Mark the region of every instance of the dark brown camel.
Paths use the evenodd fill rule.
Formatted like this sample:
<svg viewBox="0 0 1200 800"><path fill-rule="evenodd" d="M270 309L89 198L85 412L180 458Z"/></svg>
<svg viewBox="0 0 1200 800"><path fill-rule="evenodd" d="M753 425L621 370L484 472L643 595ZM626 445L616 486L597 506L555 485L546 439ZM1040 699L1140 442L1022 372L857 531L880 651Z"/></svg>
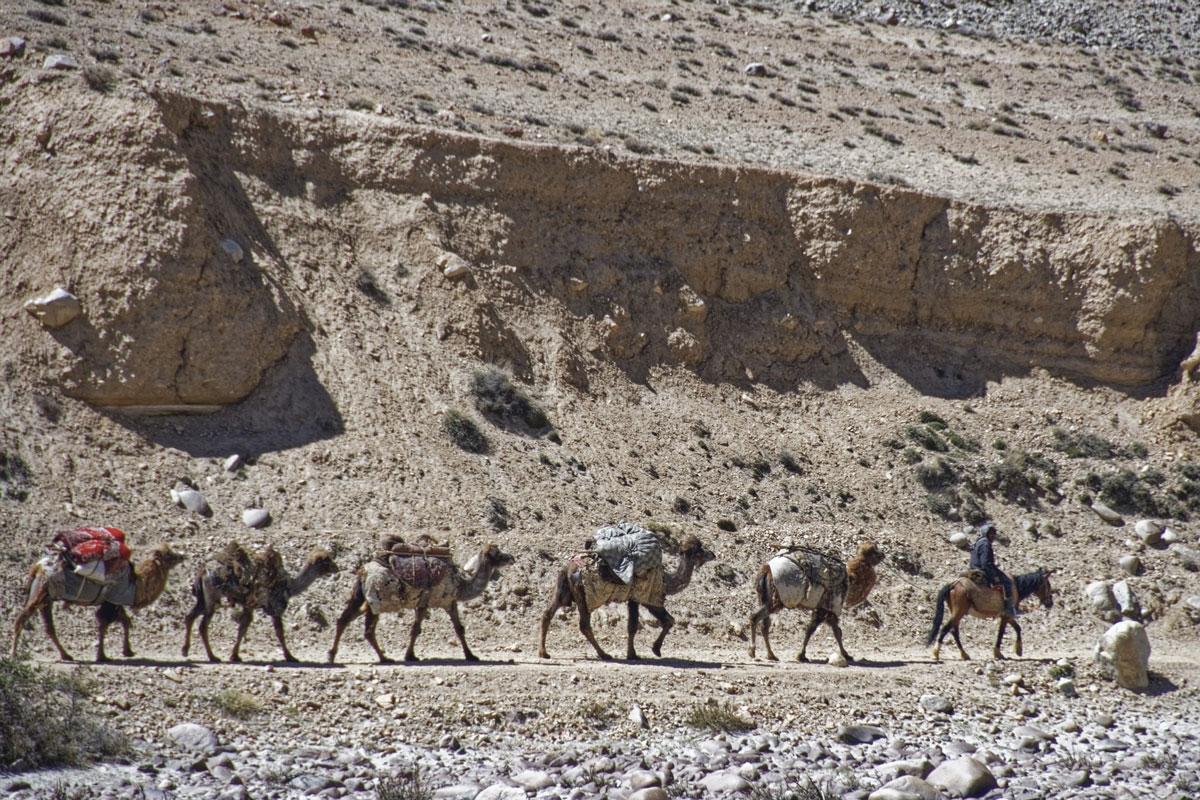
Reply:
<svg viewBox="0 0 1200 800"><path fill-rule="evenodd" d="M208 633L209 624L217 608L224 603L237 610L237 631L229 661L241 662L240 647L257 607L270 618L285 661L296 662L286 643L282 619L291 598L301 594L317 579L337 573L338 569L329 550L319 547L312 550L301 570L295 577L289 576L283 566L282 559L272 546L268 545L251 556L237 542L230 542L227 547L197 571L192 584L195 605L185 618L185 637L181 652L185 658L189 653L193 622L200 617L199 631L209 662L219 662L211 648Z"/></svg>

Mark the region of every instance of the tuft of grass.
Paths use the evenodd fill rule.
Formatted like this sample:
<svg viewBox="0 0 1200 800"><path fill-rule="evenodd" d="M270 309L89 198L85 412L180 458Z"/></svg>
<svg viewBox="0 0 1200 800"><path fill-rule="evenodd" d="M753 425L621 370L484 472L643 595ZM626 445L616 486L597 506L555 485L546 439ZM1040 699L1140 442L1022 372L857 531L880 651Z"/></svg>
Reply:
<svg viewBox="0 0 1200 800"><path fill-rule="evenodd" d="M1055 441L1053 447L1071 458L1111 459L1125 456L1124 451L1112 442L1100 436L1085 432L1071 432L1055 426L1051 431Z"/></svg>
<svg viewBox="0 0 1200 800"><path fill-rule="evenodd" d="M752 722L740 716L729 703L720 704L710 700L709 702L692 706L685 723L694 728L711 731L735 733L745 732L751 730L755 727Z"/></svg>
<svg viewBox="0 0 1200 800"><path fill-rule="evenodd" d="M21 771L47 767L82 765L98 759L119 756L130 748L124 736L87 711L86 704L89 688L79 672L58 673L9 659L0 659L0 771Z"/></svg>
<svg viewBox="0 0 1200 800"><path fill-rule="evenodd" d="M959 480L959 474L953 463L937 455L929 461L920 463L915 468L915 474L920 484L932 493L956 485Z"/></svg>
<svg viewBox="0 0 1200 800"><path fill-rule="evenodd" d="M81 72L81 77L86 86L99 93L106 94L112 91L116 84L117 78L116 72L109 67L98 64L85 66Z"/></svg>
<svg viewBox="0 0 1200 800"><path fill-rule="evenodd" d="M904 430L908 438L928 450L936 452L948 452L949 446L945 440L934 430L928 425L910 426Z"/></svg>
<svg viewBox="0 0 1200 800"><path fill-rule="evenodd" d="M991 487L1009 500L1023 499L1029 501L1046 493L1057 489L1057 466L1040 454L1015 449L1006 451L1003 460L990 468L989 477Z"/></svg>
<svg viewBox="0 0 1200 800"><path fill-rule="evenodd" d="M620 717L620 712L611 702L593 700L584 704L580 710L580 717L592 727L604 729L609 727Z"/></svg>
<svg viewBox="0 0 1200 800"><path fill-rule="evenodd" d="M448 409L443 416L441 424L442 431L459 447L468 452L480 454L488 451L489 447L487 438L471 418L454 409Z"/></svg>
<svg viewBox="0 0 1200 800"><path fill-rule="evenodd" d="M540 433L551 426L545 413L519 388L513 384L511 379L503 370L490 366L473 372L471 383L471 391L475 399L475 406L486 416L504 427L513 428L523 428L531 432Z"/></svg>
<svg viewBox="0 0 1200 800"><path fill-rule="evenodd" d="M927 425L934 430L943 430L949 426L944 419L934 412L928 411L921 411L918 418L920 422Z"/></svg>
<svg viewBox="0 0 1200 800"><path fill-rule="evenodd" d="M28 487L31 481L29 468L20 455L0 450L0 499L9 499L22 501L28 498Z"/></svg>
<svg viewBox="0 0 1200 800"><path fill-rule="evenodd" d="M419 768L414 764L396 771L393 775L379 780L376 785L376 800L431 800L434 796L433 789L425 784Z"/></svg>
<svg viewBox="0 0 1200 800"><path fill-rule="evenodd" d="M1049 673L1051 677L1056 679L1063 678L1073 678L1075 674L1075 670L1073 664L1055 664L1050 668Z"/></svg>
<svg viewBox="0 0 1200 800"><path fill-rule="evenodd" d="M779 459L781 465L787 471L796 474L803 474L803 468L795 456L789 450L784 450L780 452Z"/></svg>
<svg viewBox="0 0 1200 800"><path fill-rule="evenodd" d="M384 306L390 305L391 300L384 289L380 287L374 275L369 271L364 269L360 271L355 281L356 288L373 301Z"/></svg>
<svg viewBox="0 0 1200 800"><path fill-rule="evenodd" d="M212 702L215 707L228 717L239 719L249 719L262 711L262 704L255 696L242 690L231 688L226 688L213 695Z"/></svg>

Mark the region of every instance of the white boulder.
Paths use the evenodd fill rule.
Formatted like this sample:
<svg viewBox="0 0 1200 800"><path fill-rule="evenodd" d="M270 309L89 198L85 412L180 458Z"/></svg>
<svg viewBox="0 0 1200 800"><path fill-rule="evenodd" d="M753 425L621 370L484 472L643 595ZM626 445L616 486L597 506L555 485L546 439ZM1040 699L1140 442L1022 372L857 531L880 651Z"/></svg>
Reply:
<svg viewBox="0 0 1200 800"><path fill-rule="evenodd" d="M1132 620L1125 620L1110 627L1102 637L1095 650L1096 661L1120 686L1133 690L1145 689L1149 684L1148 665L1151 648L1144 626L1140 623Z"/></svg>

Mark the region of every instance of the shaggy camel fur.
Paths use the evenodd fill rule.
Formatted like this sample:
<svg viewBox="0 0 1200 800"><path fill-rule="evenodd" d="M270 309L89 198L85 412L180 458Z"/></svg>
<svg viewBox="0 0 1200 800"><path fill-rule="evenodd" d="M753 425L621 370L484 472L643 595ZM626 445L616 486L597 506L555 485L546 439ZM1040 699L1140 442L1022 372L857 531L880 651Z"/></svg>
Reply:
<svg viewBox="0 0 1200 800"><path fill-rule="evenodd" d="M1005 613L1001 590L983 586L966 576L944 586L937 596L934 620L926 645L933 644L933 659L939 661L942 641L948 633L952 633L963 660L970 658L961 644L959 629L960 621L967 615L983 618L1001 618L993 653L995 660L1002 660L1001 646L1006 627L1011 625L1016 633L1015 655L1021 656L1023 652L1021 625ZM1016 604L1032 595L1036 595L1047 610L1053 607L1053 592L1049 579L1054 570L1040 570L1016 576L1013 582L1018 599ZM952 618L943 625L944 612L948 605Z"/></svg>
<svg viewBox="0 0 1200 800"><path fill-rule="evenodd" d="M229 661L241 662L239 650L256 608L270 617L285 660L292 663L297 660L288 649L285 639L282 618L291 599L305 591L317 579L334 574L338 571L331 552L324 548L313 548L296 577L288 576L279 553L270 544L252 556L238 543L232 542L197 571L192 584L195 605L185 618L185 637L181 653L185 658L189 653L193 622L200 617L199 631L209 662L219 662L210 645L208 631L210 622L217 608L224 602L237 610L237 631Z"/></svg>
<svg viewBox="0 0 1200 800"><path fill-rule="evenodd" d="M414 609L415 615L404 660L410 662L419 660L415 653L415 642L430 608L445 608L467 661L478 661L466 642L464 626L459 616L457 604L471 600L481 595L499 568L513 563L514 559L494 544L488 544L460 570L453 564L438 559L419 556L414 560L431 564L417 564L422 574L430 578L425 586L411 584L398 577L392 569L376 561L368 562L358 570L350 597L336 624L334 639L328 654L329 664L335 661L341 637L348 624L360 615L365 615L364 636L375 651L380 663L391 663L379 645L374 633L380 614ZM391 549L385 539L385 550Z"/></svg>
<svg viewBox="0 0 1200 800"><path fill-rule="evenodd" d="M874 566L882 562L885 554L872 542L864 542L847 566L840 559L810 550L795 551L775 558L761 568L755 585L760 606L750 617L750 656L755 657L757 629L760 622L768 660L777 661L769 639L770 615L784 608L808 608L813 610L797 660L806 661L806 647L812 635L822 622L827 622L834 635L840 654L848 663L854 660L844 649L839 619L843 608L864 602L877 581Z"/></svg>
<svg viewBox="0 0 1200 800"><path fill-rule="evenodd" d="M98 624L96 662L105 662L109 660L104 651L105 638L108 627L114 622L120 623L123 629L123 655L128 658L134 655L130 641L131 621L125 607L107 602L79 602L65 599L61 596L63 583L55 580L57 570L65 569L61 561L54 567L48 569L46 560L41 560L32 567L28 573L26 605L18 615L14 627L12 650L12 657L16 657L20 634L28 618L36 611L40 610L46 632L64 662L73 660L60 643L55 630L52 613L53 602L60 601L69 604L98 606L95 614ZM132 567L135 592L132 610L137 611L153 603L165 589L170 570L181 563L186 558L166 544L161 544L152 549L147 557Z"/></svg>
<svg viewBox="0 0 1200 800"><path fill-rule="evenodd" d="M606 604L625 602L628 610L626 659L633 660L639 659L634 647L634 638L638 628L639 604L660 622L661 630L652 647L653 654L660 657L662 644L674 624L674 619L665 609L665 597L680 592L690 583L695 569L715 559L714 553L706 549L696 537L688 536L682 544L679 567L672 573L664 573L661 568L637 577L628 585L603 577L596 559L589 554L575 556L559 571L541 621L539 652L540 658L550 658L546 648L546 637L555 613L561 608L575 607L578 611L580 631L602 660L612 659L598 644L591 626L591 613Z"/></svg>

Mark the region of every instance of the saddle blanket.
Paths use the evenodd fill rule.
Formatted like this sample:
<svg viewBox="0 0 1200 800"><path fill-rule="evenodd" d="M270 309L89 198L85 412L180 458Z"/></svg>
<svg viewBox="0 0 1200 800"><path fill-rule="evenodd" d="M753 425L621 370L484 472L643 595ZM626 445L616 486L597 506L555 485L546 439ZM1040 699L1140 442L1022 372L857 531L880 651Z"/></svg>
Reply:
<svg viewBox="0 0 1200 800"><path fill-rule="evenodd" d="M453 567L450 561L442 557L432 556L391 555L388 559L388 566L392 574L403 583L418 589L430 589L450 577Z"/></svg>
<svg viewBox="0 0 1200 800"><path fill-rule="evenodd" d="M91 580L67 568L61 559L55 556L45 556L40 563L47 576L51 595L68 602L86 605L98 605L105 602L123 606L132 606L135 601L136 589L133 579L132 571L127 563L119 570L106 574L104 583Z"/></svg>

